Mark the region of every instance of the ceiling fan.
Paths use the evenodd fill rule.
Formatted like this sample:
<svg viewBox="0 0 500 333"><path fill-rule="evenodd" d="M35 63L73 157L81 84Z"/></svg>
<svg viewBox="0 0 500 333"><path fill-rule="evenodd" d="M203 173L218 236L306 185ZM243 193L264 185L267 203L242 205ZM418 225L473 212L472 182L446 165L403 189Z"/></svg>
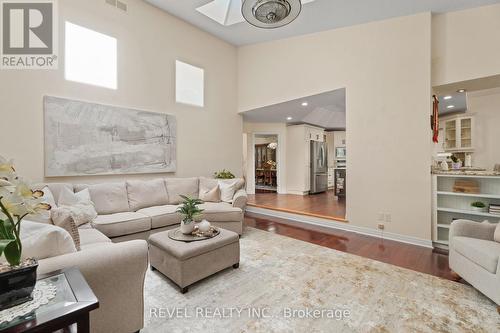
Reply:
<svg viewBox="0 0 500 333"><path fill-rule="evenodd" d="M271 29L281 27L290 23L298 17L301 11L302 5L301 0L243 0L242 7L242 14L247 22L257 27Z"/></svg>

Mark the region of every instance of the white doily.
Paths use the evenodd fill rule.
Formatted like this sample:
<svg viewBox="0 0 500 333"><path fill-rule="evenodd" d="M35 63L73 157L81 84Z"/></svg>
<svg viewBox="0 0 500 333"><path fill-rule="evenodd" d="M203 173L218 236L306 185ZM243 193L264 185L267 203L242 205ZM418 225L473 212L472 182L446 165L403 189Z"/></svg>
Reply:
<svg viewBox="0 0 500 333"><path fill-rule="evenodd" d="M57 288L53 285L44 281L40 281L36 283L36 284L34 289L32 293L33 300L29 301L5 310L0 311L0 324L14 320L15 318L23 316L28 314L42 305L46 304L52 299L56 296Z"/></svg>

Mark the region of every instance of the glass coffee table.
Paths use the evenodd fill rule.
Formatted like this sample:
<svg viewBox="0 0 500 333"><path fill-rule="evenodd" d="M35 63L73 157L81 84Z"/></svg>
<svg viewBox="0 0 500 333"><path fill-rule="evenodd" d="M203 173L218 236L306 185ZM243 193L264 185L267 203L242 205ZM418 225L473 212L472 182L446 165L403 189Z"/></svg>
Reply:
<svg viewBox="0 0 500 333"><path fill-rule="evenodd" d="M89 321L89 315L91 311L99 307L99 303L96 297L88 285L81 273L77 268L71 268L58 271L39 277L38 281L44 281L51 284L57 288L56 296L46 304L26 315L15 319L6 323L0 324L0 333L39 332L53 332L62 329L66 332L71 332L76 328L78 333L86 333L90 332Z"/></svg>

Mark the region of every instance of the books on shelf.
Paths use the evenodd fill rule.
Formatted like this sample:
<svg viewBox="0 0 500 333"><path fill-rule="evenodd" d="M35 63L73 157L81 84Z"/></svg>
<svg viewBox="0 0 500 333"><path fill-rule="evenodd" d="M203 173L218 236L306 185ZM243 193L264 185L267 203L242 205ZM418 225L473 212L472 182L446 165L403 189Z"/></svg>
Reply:
<svg viewBox="0 0 500 333"><path fill-rule="evenodd" d="M490 204L489 207L489 213L495 215L499 215L500 217L500 205L496 204Z"/></svg>

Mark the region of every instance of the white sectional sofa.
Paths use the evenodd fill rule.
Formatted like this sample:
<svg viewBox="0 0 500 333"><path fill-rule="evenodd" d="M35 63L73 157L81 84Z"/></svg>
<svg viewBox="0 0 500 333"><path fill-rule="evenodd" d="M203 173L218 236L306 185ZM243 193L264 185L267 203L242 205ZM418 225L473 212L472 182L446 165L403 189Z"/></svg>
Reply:
<svg viewBox="0 0 500 333"><path fill-rule="evenodd" d="M136 180L88 185L82 184L56 183L42 184L48 187L54 196L55 202L59 202L60 193L65 188L75 192L88 188L98 215L94 221L79 227L81 250L50 257L39 260L38 275L74 266L79 268L99 300L101 307L91 313L90 323L92 332L100 333L137 332L143 327L144 320L143 295L144 279L148 263L148 244L143 240L153 233L173 228L180 224L181 216L175 212L181 200L179 194L198 198L200 188L217 187L218 181L214 179L200 178ZM200 218L205 218L215 225L242 234L243 228L243 215L247 200L246 193L243 189L244 183L242 179L227 182L236 182L235 193L230 202L206 202L201 206L205 210Z"/></svg>
<svg viewBox="0 0 500 333"><path fill-rule="evenodd" d="M88 188L98 215L91 225L84 225L79 228L95 228L116 242L133 239L146 239L152 233L173 228L179 225L182 217L175 211L182 200L179 195L185 195L198 198L201 185L204 188L217 186L219 180L200 177L201 178L172 178L148 180L133 180L113 183L87 184L51 183L47 184L57 202L60 191L65 187L75 192ZM236 183L234 196L230 202L206 202L200 206L204 211L200 219L206 219L216 226L233 231L241 235L243 231L243 216L247 201L247 197L242 179L223 181Z"/></svg>

